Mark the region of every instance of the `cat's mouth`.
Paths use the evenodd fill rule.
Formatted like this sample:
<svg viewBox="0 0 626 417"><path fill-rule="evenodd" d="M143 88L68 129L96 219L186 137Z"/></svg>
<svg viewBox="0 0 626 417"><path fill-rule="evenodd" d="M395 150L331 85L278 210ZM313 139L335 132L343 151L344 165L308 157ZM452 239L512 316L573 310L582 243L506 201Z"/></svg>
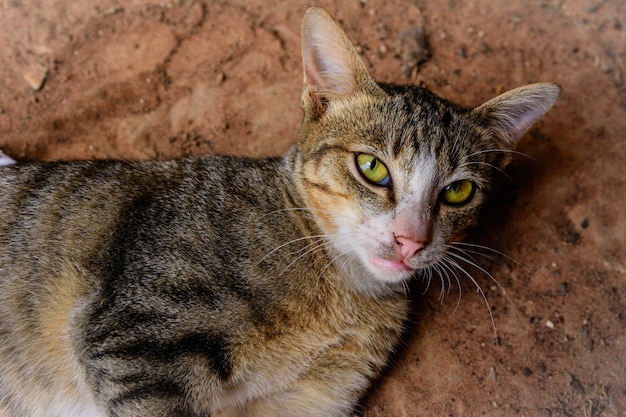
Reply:
<svg viewBox="0 0 626 417"><path fill-rule="evenodd" d="M367 254L368 268L380 279L387 282L397 282L407 280L414 276L416 272L439 262L441 258L437 253L430 250L425 250L424 252L416 255L403 258L400 256L386 256L382 254Z"/></svg>
<svg viewBox="0 0 626 417"><path fill-rule="evenodd" d="M411 271L414 269L407 265L404 261L393 261L373 256L369 258L371 262L375 267L386 270L399 271Z"/></svg>
<svg viewBox="0 0 626 417"><path fill-rule="evenodd" d="M414 267L410 266L409 259L399 260L392 260L372 255L368 256L369 263L368 268L380 281L391 283L395 283L408 280L413 276L416 270Z"/></svg>

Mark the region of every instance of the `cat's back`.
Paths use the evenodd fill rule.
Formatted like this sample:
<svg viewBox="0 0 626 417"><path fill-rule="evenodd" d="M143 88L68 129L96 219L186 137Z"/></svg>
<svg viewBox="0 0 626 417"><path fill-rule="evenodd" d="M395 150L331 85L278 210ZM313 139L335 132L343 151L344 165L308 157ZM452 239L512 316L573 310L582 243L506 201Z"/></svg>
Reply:
<svg viewBox="0 0 626 417"><path fill-rule="evenodd" d="M147 269L157 275L179 275L182 270L209 265L232 264L234 259L261 258L247 242L263 235L271 244L273 235L278 242L284 242L280 232L289 233L289 213L284 210L284 176L280 159L257 160L225 157L197 157L171 161L131 162L107 161L41 163L0 167L0 288L12 288L0 297L24 296L20 288L33 295L42 288L59 285L63 271L80 269L88 285L101 284L111 277L124 275L120 268L131 268L127 275L146 275ZM184 258L186 265L172 265Z"/></svg>
<svg viewBox="0 0 626 417"><path fill-rule="evenodd" d="M111 228L137 226L165 214L172 223L195 215L202 215L202 220L214 218L246 208L253 211L271 209L263 206L278 200L272 194L281 190L280 162L276 160L259 160L223 157L198 157L169 161L124 162L120 161L93 161L38 163L0 167L0 252L17 250L16 244L24 244L23 250L40 249L42 244L54 252L72 249L74 257L92 245L99 246L106 235L112 233ZM129 216L135 220L135 224L128 224Z"/></svg>

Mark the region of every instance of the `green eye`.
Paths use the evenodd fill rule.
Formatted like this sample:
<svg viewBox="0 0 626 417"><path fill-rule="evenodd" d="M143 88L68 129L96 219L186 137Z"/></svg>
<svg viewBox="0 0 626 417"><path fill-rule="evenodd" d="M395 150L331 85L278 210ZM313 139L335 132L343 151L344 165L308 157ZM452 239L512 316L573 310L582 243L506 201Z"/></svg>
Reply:
<svg viewBox="0 0 626 417"><path fill-rule="evenodd" d="M467 202L473 197L475 190L475 184L468 180L460 180L452 183L444 188L441 195L444 203L451 205L459 205Z"/></svg>
<svg viewBox="0 0 626 417"><path fill-rule="evenodd" d="M387 167L374 156L366 154L356 154L356 160L357 166L364 178L375 185L386 186L390 184L391 180Z"/></svg>

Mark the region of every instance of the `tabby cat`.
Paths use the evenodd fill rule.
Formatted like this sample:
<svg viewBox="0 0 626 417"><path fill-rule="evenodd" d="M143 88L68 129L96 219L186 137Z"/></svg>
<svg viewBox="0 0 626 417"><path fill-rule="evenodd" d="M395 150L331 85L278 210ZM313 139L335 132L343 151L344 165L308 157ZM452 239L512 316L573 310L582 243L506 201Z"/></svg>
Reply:
<svg viewBox="0 0 626 417"><path fill-rule="evenodd" d="M496 172L506 165L510 151L531 125L553 105L560 88L552 83L533 84L513 90L472 109L452 104L420 87L377 84L342 29L326 12L313 7L306 12L302 30L304 74L304 119L297 141L284 157L260 159L219 156L201 156L162 162L95 161L10 164L0 168L0 416L190 416L221 417L232 416L348 416L388 360L401 335L408 312L405 282L421 271L437 268L450 245L475 223Z"/></svg>

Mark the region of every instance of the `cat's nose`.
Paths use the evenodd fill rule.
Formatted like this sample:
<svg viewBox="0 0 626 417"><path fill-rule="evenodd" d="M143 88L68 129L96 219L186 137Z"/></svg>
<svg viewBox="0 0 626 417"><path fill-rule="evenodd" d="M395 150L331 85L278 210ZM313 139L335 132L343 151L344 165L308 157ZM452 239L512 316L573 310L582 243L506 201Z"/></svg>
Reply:
<svg viewBox="0 0 626 417"><path fill-rule="evenodd" d="M413 256L418 252L426 246L426 242L413 240L404 236L395 236L395 240L399 245L400 249L400 253L403 260L411 258Z"/></svg>

